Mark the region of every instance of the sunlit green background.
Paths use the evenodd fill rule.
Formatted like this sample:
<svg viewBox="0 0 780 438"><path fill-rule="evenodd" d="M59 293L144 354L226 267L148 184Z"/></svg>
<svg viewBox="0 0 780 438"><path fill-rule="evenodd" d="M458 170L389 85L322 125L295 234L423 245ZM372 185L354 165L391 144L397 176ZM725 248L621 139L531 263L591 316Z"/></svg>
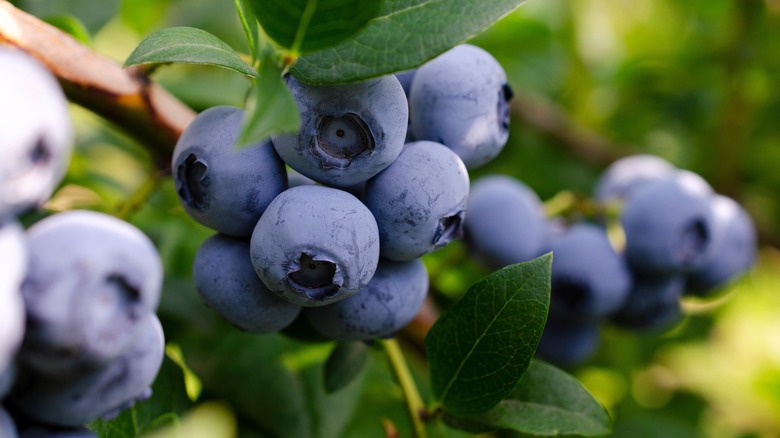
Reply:
<svg viewBox="0 0 780 438"><path fill-rule="evenodd" d="M755 271L710 301L685 302L686 318L669 332L640 334L605 326L601 348L591 360L571 370L608 409L615 419L615 437L780 437L780 254L775 247L780 240L780 0L531 0L472 41L494 54L506 70L516 94L580 126L567 142L527 117L514 116L509 145L496 161L472 174L473 179L492 171L511 174L531 185L545 200L564 190L587 196L610 155L640 151L656 154L704 176L718 192L737 198L753 215L763 239L759 263ZM191 368L187 389L194 402L170 403L185 412L181 420L148 436L220 437L297 436L310 430L316 436L383 436L382 421L409 437L410 432L399 390L380 354L361 378L336 396L326 397L319 391L321 364L333 345L300 342L277 336L251 336L237 332L200 304L190 282L190 267L196 248L211 232L191 221L179 206L170 181L165 181L149 203L130 219L154 238L166 263L167 283L160 313L170 342L169 357ZM144 36L163 27L182 25L205 28L244 52L247 48L232 2L226 0L32 0L12 2L43 18L75 16L85 25L93 48L121 62ZM146 181L151 170L146 151L93 115L73 107L78 133L78 148L65 183L50 206L55 209L84 207L113 211ZM197 111L217 104L242 105L250 82L235 73L207 67L175 66L161 69L154 78ZM468 260L463 244L458 244L426 257L438 302L453 300L486 271ZM413 350L410 355L425 393L425 369ZM594 151L579 147L595 135L601 148ZM168 363L176 377L181 371Z"/></svg>

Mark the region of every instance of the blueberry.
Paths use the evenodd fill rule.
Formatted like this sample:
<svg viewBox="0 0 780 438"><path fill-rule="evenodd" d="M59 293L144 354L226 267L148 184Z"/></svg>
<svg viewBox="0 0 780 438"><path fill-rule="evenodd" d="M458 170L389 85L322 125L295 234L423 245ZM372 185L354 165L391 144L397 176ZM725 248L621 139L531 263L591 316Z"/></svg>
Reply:
<svg viewBox="0 0 780 438"><path fill-rule="evenodd" d="M284 164L269 140L242 147L236 145L244 113L242 109L226 106L217 106L202 112L190 123L177 142L172 159L175 186L181 202L187 213L200 223L225 234L240 236L249 236L259 218L271 200L287 187L287 176Z"/></svg>
<svg viewBox="0 0 780 438"><path fill-rule="evenodd" d="M631 274L622 258L617 254L611 245L603 228L591 224L581 223L573 226L562 236L552 244L553 259L551 277L551 293L550 314L573 321L595 321L606 316L620 308L627 297L631 286Z"/></svg>
<svg viewBox="0 0 780 438"><path fill-rule="evenodd" d="M398 80L402 87L407 98L409 98L411 87L412 82L417 70L415 69L405 71L396 73L395 72L395 76Z"/></svg>
<svg viewBox="0 0 780 438"><path fill-rule="evenodd" d="M469 182L467 170L458 156L443 145L433 142L421 141L407 144L398 159L389 167L367 183L364 202L376 219L379 227L381 255L386 258L398 261L410 261L447 244L452 240L462 237L462 229L469 189Z"/></svg>
<svg viewBox="0 0 780 438"><path fill-rule="evenodd" d="M714 190L706 180L698 174L686 169L680 169L670 176L672 178L685 187L687 191L700 197L706 199L708 199L715 195Z"/></svg>
<svg viewBox="0 0 780 438"><path fill-rule="evenodd" d="M28 209L41 205L49 198L66 171L72 149L73 133L66 99L55 77L40 62L20 51L1 46L0 54L0 97L0 167L0 217L18 214Z"/></svg>
<svg viewBox="0 0 780 438"><path fill-rule="evenodd" d="M410 322L420 310L428 291L428 276L425 266L419 258L409 262L398 262L381 259L374 276L367 286L357 294L328 306L307 309L303 312L313 327L329 338L337 340L364 340L392 336Z"/></svg>
<svg viewBox="0 0 780 438"><path fill-rule="evenodd" d="M16 362L11 362L6 368L3 372L0 372L0 400L9 392L13 385L15 380L17 368Z"/></svg>
<svg viewBox="0 0 780 438"><path fill-rule="evenodd" d="M598 349L600 342L600 325L594 321L569 321L565 319L558 319L550 318L547 322L536 351L537 356L547 361L560 366L571 366L581 364L591 357Z"/></svg>
<svg viewBox="0 0 780 438"><path fill-rule="evenodd" d="M316 185L317 182L291 169L287 169L288 188L296 187L303 185Z"/></svg>
<svg viewBox="0 0 780 438"><path fill-rule="evenodd" d="M472 45L464 44L453 48L421 66L414 75L409 98L412 130L416 140L428 140L442 143L457 153L469 169L483 165L497 156L507 142L509 133L509 103L512 93L501 65L487 51Z"/></svg>
<svg viewBox="0 0 780 438"><path fill-rule="evenodd" d="M669 328L681 318L682 314L679 299L683 294L685 286L685 278L679 275L665 276L634 274L632 281L632 289L622 307L610 317L611 321L619 326L635 330L661 330Z"/></svg>
<svg viewBox="0 0 780 438"><path fill-rule="evenodd" d="M70 211L53 215L36 223L28 231L30 265L22 290L27 311L27 331L20 355L26 364L44 373L61 374L98 366L120 355L131 344L133 329L141 322L143 315L156 309L160 296L163 272L160 258L152 242L139 230L126 222L101 213L86 211Z"/></svg>
<svg viewBox="0 0 780 438"><path fill-rule="evenodd" d="M0 219L0 264L3 268L0 277L0 375L6 373L14 358L24 336L25 318L24 302L21 291L21 286L27 267L28 252L23 229L14 221ZM4 392L0 389L0 398Z"/></svg>
<svg viewBox="0 0 780 438"><path fill-rule="evenodd" d="M197 251L193 266L193 275L196 288L205 304L242 330L255 333L267 333L277 331L290 324L300 312L300 306L289 303L267 289L257 275L251 262L249 239L232 237L218 234L206 240Z"/></svg>
<svg viewBox="0 0 780 438"><path fill-rule="evenodd" d="M464 223L465 239L471 252L479 259L492 268L499 268L504 266L529 260L540 255L545 247L546 236L545 231L547 226L543 205L534 191L520 181L505 175L491 175L477 180L471 187L467 205L468 217Z"/></svg>
<svg viewBox="0 0 780 438"><path fill-rule="evenodd" d="M58 377L41 375L28 369L26 373L21 373L9 399L16 408L32 421L55 426L76 427L114 413L120 408L131 406L136 400L148 398L150 386L155 379L162 363L164 352L164 338L161 325L155 314L147 313L131 331L132 343L125 352L100 368L78 377Z"/></svg>
<svg viewBox="0 0 780 438"><path fill-rule="evenodd" d="M632 270L665 275L690 271L696 269L706 258L712 238L712 216L708 198L702 197L696 189L692 189L679 178L670 178L649 183L638 189L627 199L621 214L621 221L626 239L626 256Z"/></svg>
<svg viewBox="0 0 780 438"><path fill-rule="evenodd" d="M325 305L355 294L368 284L376 269L379 257L379 239L376 221L369 210L354 196L342 190L321 186L305 185L289 189L274 199L258 222L252 234L250 252L253 266L263 282L270 290L292 303L308 307Z"/></svg>
<svg viewBox="0 0 780 438"><path fill-rule="evenodd" d="M413 70L404 71L404 72L395 73L396 78L398 79L401 85L408 100L410 96L411 86L414 76L417 70L413 68ZM415 140L411 126L411 113L408 122L405 140L405 143L413 142Z"/></svg>
<svg viewBox="0 0 780 438"><path fill-rule="evenodd" d="M642 154L638 154L619 159L612 163L602 174L597 182L594 195L595 201L604 202L612 200L623 200L633 191L649 182L666 179L674 175L676 171L675 167L667 161L657 156Z"/></svg>
<svg viewBox="0 0 780 438"><path fill-rule="evenodd" d="M0 437L5 438L17 438L18 436L16 427L15 423L9 414L5 410L0 407Z"/></svg>
<svg viewBox="0 0 780 438"><path fill-rule="evenodd" d="M755 226L749 214L737 203L733 199L720 195L716 195L711 199L710 204L713 213L712 246L709 256L701 266L688 275L686 287L688 292L705 295L717 290L734 278L745 272L754 264L757 250L757 238Z"/></svg>
<svg viewBox="0 0 780 438"><path fill-rule="evenodd" d="M279 154L288 165L305 176L324 184L337 187L348 187L367 180L392 163L403 147L408 117L408 105L402 88L395 76L390 75L358 83L326 86L307 85L288 75L286 81L300 110L301 124L298 133L273 137L273 144Z"/></svg>

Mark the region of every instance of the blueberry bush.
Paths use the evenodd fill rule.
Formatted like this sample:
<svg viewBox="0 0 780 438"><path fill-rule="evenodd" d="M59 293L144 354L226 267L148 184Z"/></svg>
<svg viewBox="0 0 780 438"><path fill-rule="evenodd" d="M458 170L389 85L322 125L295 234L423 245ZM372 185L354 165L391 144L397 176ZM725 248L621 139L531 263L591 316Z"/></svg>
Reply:
<svg viewBox="0 0 780 438"><path fill-rule="evenodd" d="M270 437L777 436L780 416L780 300L776 297L780 216L775 149L780 93L775 79L780 8L773 1L710 2L514 0L233 0L76 0L57 2L0 1L0 263L0 437Z"/></svg>

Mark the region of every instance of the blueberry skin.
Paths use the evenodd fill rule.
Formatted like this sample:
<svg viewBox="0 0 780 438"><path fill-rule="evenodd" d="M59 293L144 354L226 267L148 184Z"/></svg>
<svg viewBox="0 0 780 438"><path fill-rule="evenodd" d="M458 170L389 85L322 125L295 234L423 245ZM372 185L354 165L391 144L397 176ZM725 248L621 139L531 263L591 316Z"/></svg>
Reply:
<svg viewBox="0 0 780 438"><path fill-rule="evenodd" d="M552 245L553 259L551 275L551 293L550 314L573 321L596 321L619 309L627 298L631 285L631 275L624 261L615 251L611 245L603 228L588 223L580 223L573 226Z"/></svg>
<svg viewBox="0 0 780 438"><path fill-rule="evenodd" d="M42 205L49 198L64 175L69 162L73 146L73 130L66 99L55 77L39 62L23 52L3 46L0 50L0 94L2 98L0 104L0 183L0 218L19 214L26 210Z"/></svg>
<svg viewBox="0 0 780 438"><path fill-rule="evenodd" d="M410 97L411 87L412 82L417 70L413 68L413 70L404 71L404 72L395 73L395 75L402 87L406 96L408 101ZM411 126L411 113L410 113L406 132L405 143L409 143L415 141Z"/></svg>
<svg viewBox="0 0 780 438"><path fill-rule="evenodd" d="M675 275L664 277L663 276L635 274L632 281L632 288L627 300L619 310L609 317L615 325L634 330L648 331L668 329L682 317L682 313L679 300L685 290L685 280L683 276Z"/></svg>
<svg viewBox="0 0 780 438"><path fill-rule="evenodd" d="M27 311L27 331L20 355L26 365L46 374L75 373L101 365L123 353L131 345L133 329L139 324L144 314L155 310L159 302L163 276L162 263L154 245L148 237L129 223L101 213L86 211L70 211L53 215L39 221L28 230L28 240L30 260L28 272L22 290Z"/></svg>
<svg viewBox="0 0 780 438"><path fill-rule="evenodd" d="M298 133L272 137L277 152L290 167L302 174L325 185L344 188L367 180L391 164L400 153L403 147L408 119L408 105L403 89L395 76L390 75L358 83L327 86L306 85L288 74L286 81L300 111L301 125Z"/></svg>
<svg viewBox="0 0 780 438"><path fill-rule="evenodd" d="M757 234L754 223L748 213L736 202L732 199L722 195L716 195L711 199L710 204L713 213L712 246L709 256L703 265L688 275L686 286L686 292L701 295L707 295L717 290L752 267L755 262L757 250Z"/></svg>
<svg viewBox="0 0 780 438"><path fill-rule="evenodd" d="M193 266L193 274L195 286L204 303L240 329L251 333L268 333L277 331L289 325L300 313L301 307L284 300L266 288L257 275L251 262L249 239L232 237L218 234L206 240L197 251Z"/></svg>
<svg viewBox="0 0 780 438"><path fill-rule="evenodd" d="M303 185L316 185L317 182L291 169L287 169L288 188L296 187Z"/></svg>
<svg viewBox="0 0 780 438"><path fill-rule="evenodd" d="M596 184L594 192L594 199L599 202L606 202L626 199L630 193L649 182L665 179L673 176L677 171L673 165L662 158L653 155L643 154L638 154L616 160L602 173Z"/></svg>
<svg viewBox="0 0 780 438"><path fill-rule="evenodd" d="M692 171L685 169L678 169L670 178L674 179L680 184L684 186L687 191L700 197L708 200L716 194L711 186L704 178Z"/></svg>
<svg viewBox="0 0 780 438"><path fill-rule="evenodd" d="M470 170L490 161L499 154L508 140L509 130L509 101L512 96L504 70L494 57L484 50L472 45L464 44L450 49L417 69L411 86L410 99L411 126L415 139L435 141L445 145L457 153Z"/></svg>
<svg viewBox="0 0 780 438"><path fill-rule="evenodd" d="M546 361L559 366L572 366L580 364L586 361L594 355L600 344L600 325L594 321L568 321L564 319L548 319L536 351L536 355Z"/></svg>
<svg viewBox="0 0 780 438"><path fill-rule="evenodd" d="M412 82L417 71L417 69L413 69L405 71L396 73L395 72L395 76L398 80L402 87L407 98L408 99L410 95Z"/></svg>
<svg viewBox="0 0 780 438"><path fill-rule="evenodd" d="M21 291L21 285L27 269L28 250L24 230L17 222L9 220L0 220L0 264L3 268L0 277L0 375L5 374L12 363L24 336L25 318L24 300ZM0 398L4 392L0 387Z"/></svg>
<svg viewBox="0 0 780 438"><path fill-rule="evenodd" d="M17 369L17 365L15 362L11 362L6 368L4 372L0 373L0 400L9 392L13 385L15 381Z"/></svg>
<svg viewBox="0 0 780 438"><path fill-rule="evenodd" d="M16 426L14 421L11 417L5 410L0 407L0 437L5 438L17 438L18 436Z"/></svg>
<svg viewBox="0 0 780 438"><path fill-rule="evenodd" d="M135 401L147 398L150 394L150 387L157 375L161 366L164 354L164 337L160 323L155 314L147 312L132 331L133 339L131 345L124 353L100 368L79 377L57 377L40 375L30 370L20 375L17 384L10 396L10 400L18 410L32 421L54 426L77 427L89 422L117 414L119 409L124 409L133 405Z"/></svg>
<svg viewBox="0 0 780 438"><path fill-rule="evenodd" d="M626 201L620 217L626 239L625 254L632 271L665 275L693 271L706 260L712 238L712 213L709 207L709 200L693 190L676 178L651 182L635 191Z"/></svg>
<svg viewBox="0 0 780 438"><path fill-rule="evenodd" d="M429 283L426 269L420 258L407 262L397 262L384 259L380 259L378 267L374 276L367 286L357 294L327 306L307 309L303 312L313 327L329 338L342 341L355 340L367 340L392 336L410 322L418 313L426 297Z"/></svg>
<svg viewBox="0 0 780 438"><path fill-rule="evenodd" d="M469 179L467 170L458 156L444 145L428 141L420 141L407 144L401 154L392 165L375 177L368 181L363 201L376 218L379 229L381 256L398 261L410 261L447 244L452 240L462 237L462 229L469 192Z"/></svg>
<svg viewBox="0 0 780 438"><path fill-rule="evenodd" d="M284 163L276 153L269 139L240 149L236 144L245 112L237 107L217 106L208 109L199 114L183 132L177 143L172 156L172 166L175 186L181 203L187 213L201 224L225 234L237 236L249 236L262 213L273 198L287 188L287 175Z"/></svg>
<svg viewBox="0 0 780 438"><path fill-rule="evenodd" d="M546 245L546 223L544 210L541 201L534 191L517 179L506 175L492 175L481 178L472 184L467 203L468 216L464 223L465 239L471 253L488 266L495 269L516 263L527 261L541 254Z"/></svg>
<svg viewBox="0 0 780 438"><path fill-rule="evenodd" d="M367 285L376 270L379 258L379 237L376 221L369 210L354 196L344 191L330 187L305 185L289 189L274 199L255 227L250 244L251 259L255 270L266 287L287 301L305 307L323 306L354 295Z"/></svg>

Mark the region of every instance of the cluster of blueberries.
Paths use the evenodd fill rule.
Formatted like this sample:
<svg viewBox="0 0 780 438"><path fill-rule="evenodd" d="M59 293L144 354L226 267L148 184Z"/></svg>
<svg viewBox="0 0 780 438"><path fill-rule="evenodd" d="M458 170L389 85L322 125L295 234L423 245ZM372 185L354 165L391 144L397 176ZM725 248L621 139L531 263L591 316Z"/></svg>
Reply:
<svg viewBox="0 0 780 438"><path fill-rule="evenodd" d="M121 220L97 212L73 211L54 214L37 222L26 230L18 223L20 215L45 203L64 175L72 152L73 136L66 100L57 81L46 68L22 52L0 47L0 131L0 263L3 267L0 278L0 438L77 438L96 437L83 424L102 418L109 418L150 395L150 387L162 363L164 348L163 332L155 312L160 297L163 273L161 261L154 245L140 230Z"/></svg>
<svg viewBox="0 0 780 438"><path fill-rule="evenodd" d="M493 268L524 261L549 251L553 252L551 305L547 325L537 352L541 357L560 364L578 363L589 357L599 346L601 326L606 322L634 330L661 330L671 327L682 315L679 298L685 295L709 296L749 270L755 260L757 248L756 230L748 213L732 199L715 193L705 180L693 172L678 169L658 156L634 155L616 161L600 176L593 197L599 211L619 211L617 227L621 238L609 239L607 218L599 214L592 223L583 220L567 221L559 217L547 218L539 197L522 182L507 176L492 176L480 179L473 185L468 205L469 216L465 226L467 244L476 259Z"/></svg>
<svg viewBox="0 0 780 438"><path fill-rule="evenodd" d="M291 75L284 78L300 112L300 130L243 147L235 145L245 116L240 108L217 106L200 113L179 138L171 163L182 208L196 221L219 232L202 243L193 263L194 284L205 304L242 330L255 333L278 332L298 320L322 337L338 340L366 340L393 335L416 316L428 291L428 275L420 257L461 237L469 189L468 168L478 167L498 155L508 139L509 103L511 96L503 69L490 54L474 46L461 44L415 70L351 84L324 86L303 84Z"/></svg>

